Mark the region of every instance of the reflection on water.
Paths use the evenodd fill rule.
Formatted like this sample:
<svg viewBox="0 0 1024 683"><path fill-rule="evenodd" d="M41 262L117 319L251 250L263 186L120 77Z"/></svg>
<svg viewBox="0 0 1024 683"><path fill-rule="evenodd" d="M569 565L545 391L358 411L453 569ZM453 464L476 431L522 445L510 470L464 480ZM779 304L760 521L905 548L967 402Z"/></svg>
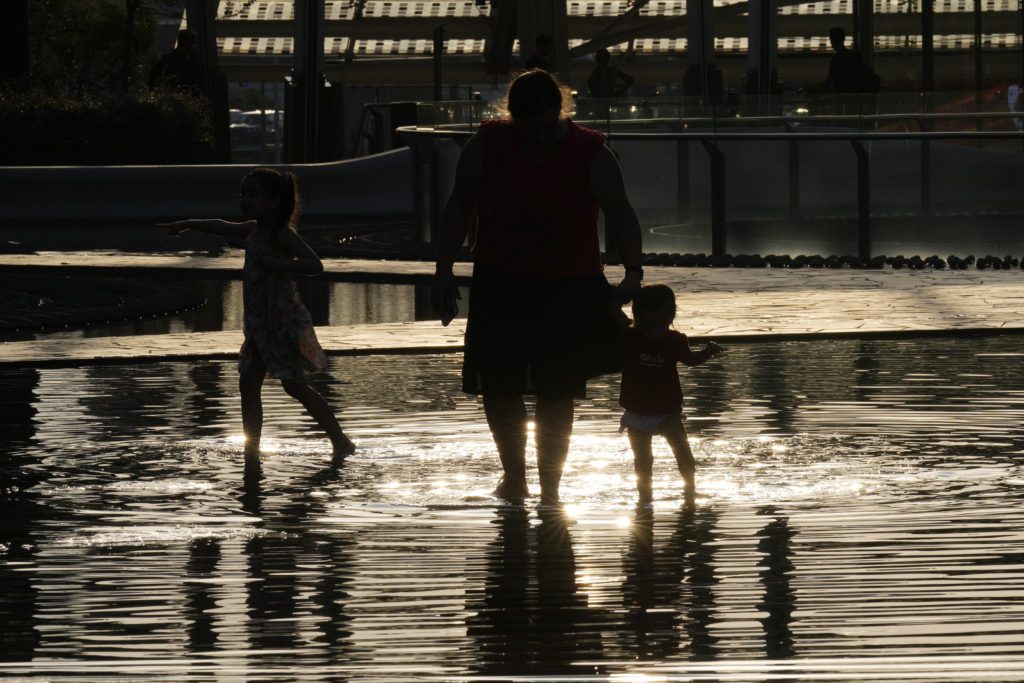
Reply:
<svg viewBox="0 0 1024 683"><path fill-rule="evenodd" d="M295 282L316 326L337 326L358 324L403 322L439 319L439 315L431 307L429 285L394 284L366 282L340 282L299 277ZM242 282L237 280L156 280L146 281L156 285L164 284L175 289L187 289L200 293L207 302L198 308L165 317L143 319L60 332L10 333L4 336L8 340L39 338L66 338L231 330L242 330ZM458 317L463 318L468 308L469 288L461 288L462 301Z"/></svg>
<svg viewBox="0 0 1024 683"><path fill-rule="evenodd" d="M0 470L4 483L0 532L0 676L98 678L396 680L430 676L440 680L614 677L624 680L1017 680L1024 661L1024 468L1024 371L1016 337L971 340L798 342L731 348L722 361L689 371L688 410L698 465L696 506L686 506L670 452L656 441L655 508L636 510L628 444L617 432L617 380L602 378L582 404L565 479L565 511L499 505L489 496L499 469L476 399L459 394L459 358L449 355L337 358L317 383L362 449L342 467L332 466L327 442L277 386L266 389L266 454L258 463L241 457L236 372L231 361L9 371L0 380Z"/></svg>

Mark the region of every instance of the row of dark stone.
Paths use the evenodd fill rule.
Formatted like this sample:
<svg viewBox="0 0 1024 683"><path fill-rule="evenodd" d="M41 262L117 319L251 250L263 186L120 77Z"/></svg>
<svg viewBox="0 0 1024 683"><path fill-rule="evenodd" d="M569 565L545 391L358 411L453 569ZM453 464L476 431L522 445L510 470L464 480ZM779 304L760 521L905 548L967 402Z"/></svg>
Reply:
<svg viewBox="0 0 1024 683"><path fill-rule="evenodd" d="M786 268L805 268L906 269L965 270L969 268L1000 270L1023 268L1021 260L1008 255L1001 257L989 255L980 257L969 255L963 258L951 255L944 259L936 255L925 257L879 255L866 260L856 256L782 255L709 255L701 253L644 253L643 265L695 267ZM411 238L412 231L406 228L377 231L371 234L357 234L315 245L321 255L354 258L377 258L432 261L436 254L436 245L418 242ZM607 264L621 264L621 257L609 253L605 258ZM470 261L470 254L463 247L456 260Z"/></svg>
<svg viewBox="0 0 1024 683"><path fill-rule="evenodd" d="M104 278L92 278L77 280L36 275L20 275L16 277L0 276L0 297L4 301L0 311L0 336L22 332L56 330L139 320L174 315L203 306L207 300L202 294L182 288L144 282L136 279Z"/></svg>
<svg viewBox="0 0 1024 683"><path fill-rule="evenodd" d="M977 258L972 254L962 258L952 255L944 259L936 255L926 257L916 256L891 256L880 255L867 259L850 255L839 256L799 255L794 257L787 255L726 255L646 253L643 260L644 265L718 268L727 267L750 268L831 268L880 269L884 268L917 270L928 269L942 270L948 268L952 270L965 270L972 267L982 270L990 269L995 270L1024 269L1024 265L1020 259L1008 255L1001 257L988 255ZM605 261L610 264L621 264L621 259L610 255Z"/></svg>

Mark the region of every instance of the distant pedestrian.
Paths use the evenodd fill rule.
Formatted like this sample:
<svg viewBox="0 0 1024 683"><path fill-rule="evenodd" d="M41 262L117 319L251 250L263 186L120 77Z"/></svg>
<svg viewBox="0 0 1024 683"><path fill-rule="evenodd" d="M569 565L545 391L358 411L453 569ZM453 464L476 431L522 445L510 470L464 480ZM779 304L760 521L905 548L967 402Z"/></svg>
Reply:
<svg viewBox="0 0 1024 683"><path fill-rule="evenodd" d="M685 498L691 502L695 495L695 461L689 445L682 412L683 399L677 367L680 362L688 366L700 365L721 353L723 348L711 341L701 351L695 351L690 348L686 335L671 328L676 314L675 294L666 284L644 285L632 300L633 323L622 332L623 365L619 404L624 408L620 429L627 431L633 454L640 505L652 502L653 455L651 445L653 435L662 435L671 447L680 473L685 483Z"/></svg>
<svg viewBox="0 0 1024 683"><path fill-rule="evenodd" d="M857 51L845 47L846 31L842 28L837 26L829 29L829 37L830 43L835 53L830 59L828 71L822 90L829 93L842 94L874 93L879 90L880 80L876 73L865 65L861 56Z"/></svg>
<svg viewBox="0 0 1024 683"><path fill-rule="evenodd" d="M622 97L634 83L634 78L630 75L610 64L610 54L607 49L601 48L596 52L595 57L597 64L588 77L587 83L591 96L602 98Z"/></svg>
<svg viewBox="0 0 1024 683"><path fill-rule="evenodd" d="M524 66L525 70L534 69L541 69L548 72L552 71L551 61L554 45L553 37L542 34L535 39L535 51L527 60Z"/></svg>
<svg viewBox="0 0 1024 683"><path fill-rule="evenodd" d="M193 31L185 29L178 32L176 45L172 51L162 56L151 69L149 74L148 83L150 90L165 89L178 89L193 90L199 92L203 90L202 70L199 61L196 49L197 36Z"/></svg>
<svg viewBox="0 0 1024 683"><path fill-rule="evenodd" d="M162 224L172 236L189 229L209 234L246 239L243 279L244 340L239 360L241 403L246 456L256 456L259 452L263 420L261 390L266 376L279 378L286 393L301 403L330 439L336 460L355 452L355 446L343 432L328 403L308 382L309 374L326 370L327 359L316 337L309 312L303 304L292 278L293 273L316 275L323 271L322 261L297 233L300 199L294 174L260 167L246 175L242 180L240 205L246 220L235 222L213 219L191 219Z"/></svg>

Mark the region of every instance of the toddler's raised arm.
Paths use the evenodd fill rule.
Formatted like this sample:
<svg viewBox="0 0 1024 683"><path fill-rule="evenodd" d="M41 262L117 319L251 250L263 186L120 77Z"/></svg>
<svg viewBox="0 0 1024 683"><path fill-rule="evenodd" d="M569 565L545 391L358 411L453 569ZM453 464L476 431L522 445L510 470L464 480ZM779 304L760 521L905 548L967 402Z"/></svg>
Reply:
<svg viewBox="0 0 1024 683"><path fill-rule="evenodd" d="M722 347L713 341L709 341L704 348L698 351L693 351L687 343L685 352L680 360L689 367L700 365L717 356L725 350Z"/></svg>

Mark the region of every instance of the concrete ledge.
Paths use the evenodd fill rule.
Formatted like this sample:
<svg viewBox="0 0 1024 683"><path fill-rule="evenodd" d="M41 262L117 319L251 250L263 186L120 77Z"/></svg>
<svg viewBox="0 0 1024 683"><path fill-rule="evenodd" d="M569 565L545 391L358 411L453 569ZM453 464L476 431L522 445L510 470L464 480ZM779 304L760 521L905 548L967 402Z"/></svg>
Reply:
<svg viewBox="0 0 1024 683"><path fill-rule="evenodd" d="M241 279L244 256L240 249L219 256L168 254L127 254L104 252L42 252L34 254L0 254L0 273L65 276L69 275L123 277L175 277L221 279ZM376 281L394 283L430 283L434 271L434 263L425 261L394 261L357 259L323 258L324 273L317 278L332 281ZM464 279L470 276L473 266L468 263L456 263L455 268L456 276Z"/></svg>
<svg viewBox="0 0 1024 683"><path fill-rule="evenodd" d="M236 359L243 340L242 331L160 334L125 337L58 338L0 344L0 366L60 367L130 362L207 359ZM464 321L456 321L446 328L436 321L359 325L343 327L318 327L315 332L328 355L353 355L417 353L438 353L461 350L463 341Z"/></svg>

